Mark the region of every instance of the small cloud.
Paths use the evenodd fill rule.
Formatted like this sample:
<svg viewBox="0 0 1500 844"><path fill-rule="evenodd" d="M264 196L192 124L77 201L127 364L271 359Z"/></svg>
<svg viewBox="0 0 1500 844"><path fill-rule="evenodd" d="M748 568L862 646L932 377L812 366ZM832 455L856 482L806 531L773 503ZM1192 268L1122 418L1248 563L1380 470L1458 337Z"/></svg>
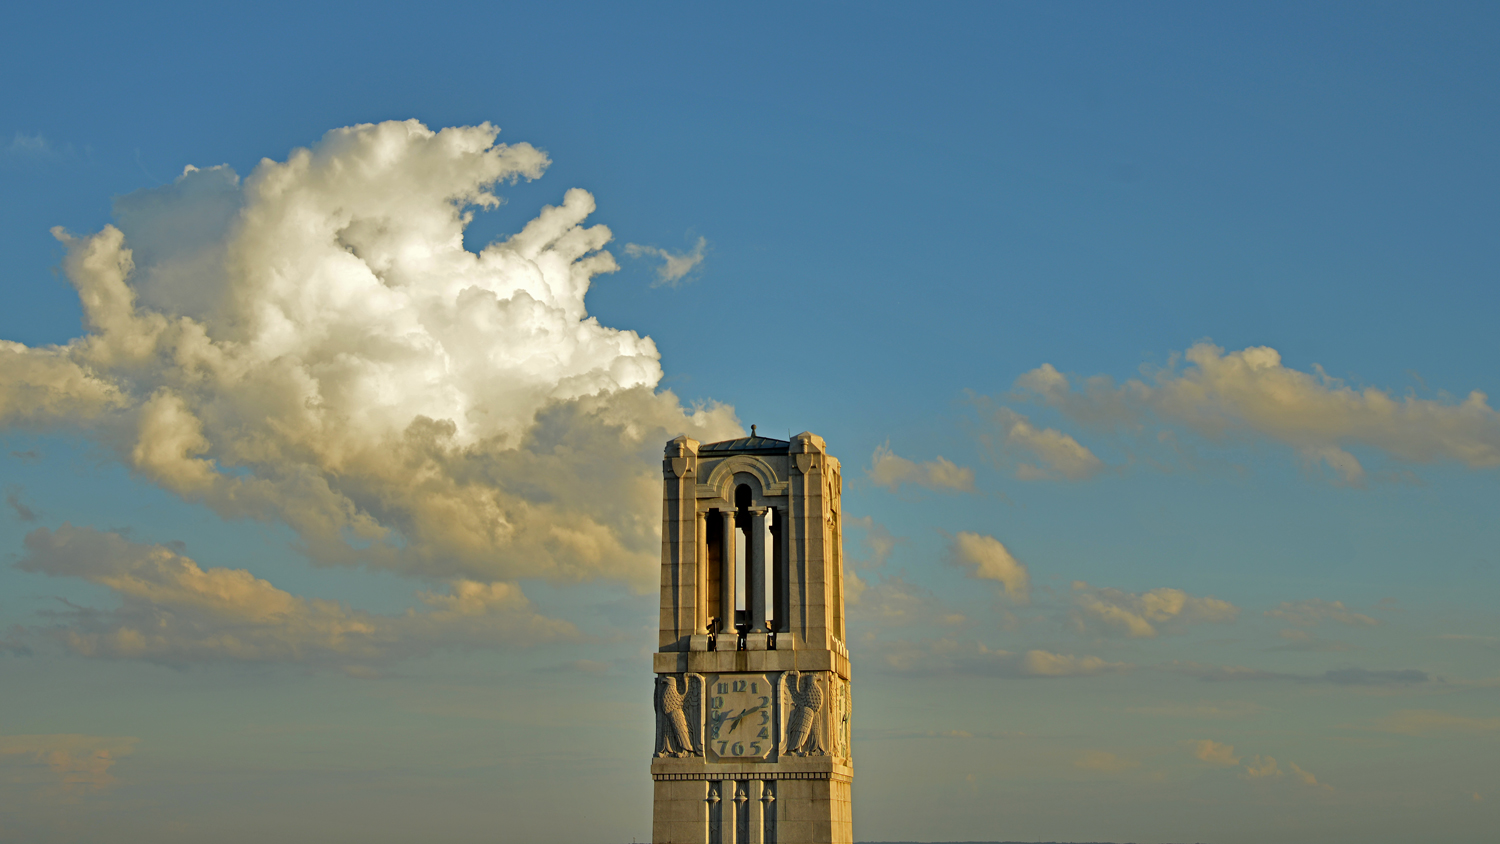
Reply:
<svg viewBox="0 0 1500 844"><path fill-rule="evenodd" d="M41 460L42 455L37 451L32 449L21 451L14 451L10 452L10 456L19 460L30 462L37 462Z"/></svg>
<svg viewBox="0 0 1500 844"><path fill-rule="evenodd" d="M1239 610L1230 603L1211 597L1194 597L1181 590L1170 588L1156 588L1143 593L1130 593L1118 589L1092 587L1082 581L1074 581L1073 586L1073 600L1072 621L1079 632L1105 636L1121 636L1133 638L1153 638L1163 632L1176 632L1185 626L1198 623L1231 623L1237 618Z"/></svg>
<svg viewBox="0 0 1500 844"><path fill-rule="evenodd" d="M875 484L895 493L902 484L912 484L936 491L974 492L974 473L971 468L959 466L939 455L935 460L918 463L897 455L885 444L875 449L867 475Z"/></svg>
<svg viewBox="0 0 1500 844"><path fill-rule="evenodd" d="M1268 756L1262 757L1258 755L1250 762L1245 764L1245 776L1250 779L1261 779L1277 778L1284 776L1274 757Z"/></svg>
<svg viewBox="0 0 1500 844"><path fill-rule="evenodd" d="M1196 758L1207 763L1221 766L1230 767L1240 764L1241 758L1234 755L1234 749L1232 745L1224 744L1205 739L1194 742L1194 754Z"/></svg>
<svg viewBox="0 0 1500 844"><path fill-rule="evenodd" d="M674 253L659 247L629 243L624 246L626 254L633 258L654 257L662 259L663 263L658 269L658 280L652 283L653 287L663 286L678 287L686 277L701 265L705 257L707 245L706 238L700 236L692 250L685 253Z"/></svg>
<svg viewBox="0 0 1500 844"><path fill-rule="evenodd" d="M1113 753L1102 751L1090 751L1085 753L1074 762L1075 767L1086 770L1112 773L1139 767L1140 763L1134 760L1123 758Z"/></svg>
<svg viewBox="0 0 1500 844"><path fill-rule="evenodd" d="M1029 603L1029 573L1027 567L1015 559L1004 545L993 537L970 532L961 532L953 538L949 552L952 560L965 569L970 578L993 580L1001 583L1006 594L1019 603Z"/></svg>
<svg viewBox="0 0 1500 844"><path fill-rule="evenodd" d="M1015 473L1020 480L1044 480L1060 476L1069 480L1085 480L1093 477L1108 467L1099 458L1069 435L1053 428L1037 428L1027 417L1005 407L993 407L988 398L976 402L993 427L993 431L981 431L977 437L994 453L1005 451L1019 451L1030 455L1044 465L1040 467L1027 463L1019 464Z"/></svg>

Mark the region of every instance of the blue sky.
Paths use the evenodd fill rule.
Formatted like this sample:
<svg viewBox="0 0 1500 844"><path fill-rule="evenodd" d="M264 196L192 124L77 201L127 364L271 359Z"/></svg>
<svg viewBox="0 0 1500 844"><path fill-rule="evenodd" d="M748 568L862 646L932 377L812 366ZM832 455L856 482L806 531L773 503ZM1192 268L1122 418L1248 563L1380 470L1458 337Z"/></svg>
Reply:
<svg viewBox="0 0 1500 844"><path fill-rule="evenodd" d="M0 515L0 841L476 840L620 841L649 834L648 707L655 449L674 434L817 432L845 465L855 690L856 836L862 840L1480 841L1500 823L1497 502L1497 203L1497 15L1485 5L788 5L739 10L685 6L346 6L16 9L0 39L1 334L0 477L9 506ZM585 270L557 239L526 261L469 267L495 297L460 306L455 232L472 253L517 234L547 206L564 208L552 236L595 237L618 271ZM87 326L78 291L116 291L86 250L133 249L135 312L106 297ZM152 327L150 313L205 326L214 354ZM448 292L388 299L363 266L401 290ZM455 195L477 203L467 225L444 209ZM359 267L311 234L315 216ZM158 344L142 358L108 333ZM454 434L410 423L452 418Z"/></svg>

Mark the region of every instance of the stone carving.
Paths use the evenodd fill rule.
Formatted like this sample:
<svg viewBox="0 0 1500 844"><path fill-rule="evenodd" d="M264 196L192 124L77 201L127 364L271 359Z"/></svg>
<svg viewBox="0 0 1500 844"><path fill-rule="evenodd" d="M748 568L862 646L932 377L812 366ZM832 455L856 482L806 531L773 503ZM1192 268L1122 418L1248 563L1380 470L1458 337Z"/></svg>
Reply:
<svg viewBox="0 0 1500 844"><path fill-rule="evenodd" d="M656 733L655 757L703 756L702 731L702 720L703 677L697 674L681 675L658 675L655 689Z"/></svg>
<svg viewBox="0 0 1500 844"><path fill-rule="evenodd" d="M793 756L826 755L823 740L822 719L825 697L823 686L817 674L793 671L783 674L783 698L788 701L784 754Z"/></svg>
<svg viewBox="0 0 1500 844"><path fill-rule="evenodd" d="M833 734L834 756L848 757L851 751L850 728L852 709L851 686L846 680L834 679L835 691L831 714L833 718Z"/></svg>

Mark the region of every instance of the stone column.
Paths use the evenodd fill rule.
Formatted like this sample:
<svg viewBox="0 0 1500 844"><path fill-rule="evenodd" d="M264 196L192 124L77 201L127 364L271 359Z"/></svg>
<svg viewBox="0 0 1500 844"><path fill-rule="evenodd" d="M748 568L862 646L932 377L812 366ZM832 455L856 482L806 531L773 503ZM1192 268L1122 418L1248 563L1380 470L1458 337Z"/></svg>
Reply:
<svg viewBox="0 0 1500 844"><path fill-rule="evenodd" d="M764 844L764 823L763 780L752 780L747 783L748 787L747 799L743 805L743 809L748 815L746 844Z"/></svg>
<svg viewBox="0 0 1500 844"><path fill-rule="evenodd" d="M697 576L697 587L695 596L694 632L700 634L710 633L707 627L709 596L708 591L709 577L708 579L707 512L696 512L696 541L695 556Z"/></svg>
<svg viewBox="0 0 1500 844"><path fill-rule="evenodd" d="M723 523L721 555L721 589L719 634L736 635L734 626L736 597L736 540L735 513L732 509L720 510Z"/></svg>
<svg viewBox="0 0 1500 844"><path fill-rule="evenodd" d="M748 593L746 597L747 627L750 632L766 633L766 618L765 593L767 556L765 539L767 507L750 508L751 520L746 551L746 585Z"/></svg>

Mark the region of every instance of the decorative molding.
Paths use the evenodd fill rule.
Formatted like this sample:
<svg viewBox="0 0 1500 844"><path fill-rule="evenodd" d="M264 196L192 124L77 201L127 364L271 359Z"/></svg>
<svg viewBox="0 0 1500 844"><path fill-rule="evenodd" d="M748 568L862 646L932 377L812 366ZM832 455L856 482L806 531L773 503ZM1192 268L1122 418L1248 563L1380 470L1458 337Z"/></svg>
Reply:
<svg viewBox="0 0 1500 844"><path fill-rule="evenodd" d="M780 479L771 464L759 456L738 454L728 456L716 464L710 472L708 478L698 484L699 497L719 497L733 502L733 492L730 488L735 473L746 473L754 475L760 483L762 497L783 497L787 495L788 485L787 481ZM704 496L705 486L709 494Z"/></svg>
<svg viewBox="0 0 1500 844"><path fill-rule="evenodd" d="M748 773L707 772L671 773L652 773L653 781L708 781L712 782L757 780L764 781L791 780L832 780L850 783L852 779L849 775L837 772L781 772L768 771Z"/></svg>

